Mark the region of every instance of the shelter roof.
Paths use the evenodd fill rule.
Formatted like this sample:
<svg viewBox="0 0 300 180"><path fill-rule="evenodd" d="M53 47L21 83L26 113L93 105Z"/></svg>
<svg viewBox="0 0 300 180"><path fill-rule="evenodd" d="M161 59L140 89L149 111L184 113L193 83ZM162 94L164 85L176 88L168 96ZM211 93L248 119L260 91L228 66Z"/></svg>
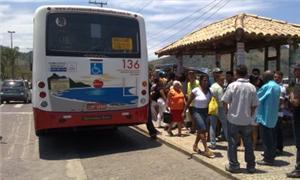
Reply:
<svg viewBox="0 0 300 180"><path fill-rule="evenodd" d="M155 52L158 56L167 55L185 54L185 55L213 53L218 51L223 52L235 50L236 41L241 39L246 44L246 48L250 49L263 47L267 45L279 45L288 44L289 39L299 43L300 41L300 25L288 23L285 21L277 20L250 14L242 13L211 24L195 31Z"/></svg>

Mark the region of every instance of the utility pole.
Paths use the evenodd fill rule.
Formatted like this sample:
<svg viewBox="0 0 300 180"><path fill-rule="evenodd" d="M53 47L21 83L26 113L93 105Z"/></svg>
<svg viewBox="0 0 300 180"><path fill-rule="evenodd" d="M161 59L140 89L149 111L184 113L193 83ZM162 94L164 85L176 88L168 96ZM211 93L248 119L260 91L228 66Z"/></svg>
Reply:
<svg viewBox="0 0 300 180"><path fill-rule="evenodd" d="M9 34L10 32L11 45L11 49L13 49L13 33L15 33L15 31L8 31Z"/></svg>
<svg viewBox="0 0 300 180"><path fill-rule="evenodd" d="M97 0L91 1L93 0L89 0L89 4L94 4L98 6L99 4L101 8L102 7L105 5L107 5L107 2L104 2L100 1L102 2L97 2Z"/></svg>
<svg viewBox="0 0 300 180"><path fill-rule="evenodd" d="M11 54L11 59L12 57L11 61L12 59L11 66L12 66L11 69L11 75L12 77L10 78L14 79L15 77L15 58L13 48L13 33L14 35L15 31L8 31L9 35L10 33L11 45L11 52L10 50Z"/></svg>
<svg viewBox="0 0 300 180"><path fill-rule="evenodd" d="M31 48L25 48L29 50L29 70L32 71L33 59L32 60L33 56L33 49Z"/></svg>

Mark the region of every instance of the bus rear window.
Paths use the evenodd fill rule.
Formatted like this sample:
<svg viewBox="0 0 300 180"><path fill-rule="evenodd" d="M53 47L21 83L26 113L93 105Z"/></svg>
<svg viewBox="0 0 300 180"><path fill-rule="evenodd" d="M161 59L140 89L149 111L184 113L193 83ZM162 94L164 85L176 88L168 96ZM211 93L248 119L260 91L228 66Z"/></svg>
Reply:
<svg viewBox="0 0 300 180"><path fill-rule="evenodd" d="M90 54L107 57L115 57L140 58L140 48L139 25L137 20L133 18L113 16L108 15L90 14L60 13L53 13L47 15L46 50L46 55L55 56L87 56Z"/></svg>

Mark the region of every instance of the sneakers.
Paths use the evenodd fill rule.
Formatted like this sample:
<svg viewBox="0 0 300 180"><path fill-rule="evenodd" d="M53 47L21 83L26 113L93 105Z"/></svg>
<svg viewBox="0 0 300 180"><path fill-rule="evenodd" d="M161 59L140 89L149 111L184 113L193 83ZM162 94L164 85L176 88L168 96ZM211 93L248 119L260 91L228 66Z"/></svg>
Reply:
<svg viewBox="0 0 300 180"><path fill-rule="evenodd" d="M231 167L229 166L231 165L227 164L225 166L225 170L231 173L240 173L241 171L242 170L238 167L233 167L235 168ZM246 173L252 174L256 172L256 171L255 167L248 168L248 166L246 170L248 172Z"/></svg>
<svg viewBox="0 0 300 180"><path fill-rule="evenodd" d="M207 147L213 150L217 149L216 148L216 145L210 144L212 145L210 145Z"/></svg>
<svg viewBox="0 0 300 180"><path fill-rule="evenodd" d="M247 173L252 174L256 172L256 169L254 168L247 168Z"/></svg>
<svg viewBox="0 0 300 180"><path fill-rule="evenodd" d="M274 161L265 161L264 159L262 160L257 161L257 164L261 165L272 166L274 165Z"/></svg>
<svg viewBox="0 0 300 180"><path fill-rule="evenodd" d="M292 172L285 174L288 176L286 177L293 178L300 178L300 171L294 170Z"/></svg>
<svg viewBox="0 0 300 180"><path fill-rule="evenodd" d="M240 168L239 167L233 168L229 166L231 165L227 164L225 166L225 170L231 173L239 173L240 172Z"/></svg>
<svg viewBox="0 0 300 180"><path fill-rule="evenodd" d="M203 152L203 155L209 158L214 158L215 156L215 155L212 151L208 150L207 150Z"/></svg>

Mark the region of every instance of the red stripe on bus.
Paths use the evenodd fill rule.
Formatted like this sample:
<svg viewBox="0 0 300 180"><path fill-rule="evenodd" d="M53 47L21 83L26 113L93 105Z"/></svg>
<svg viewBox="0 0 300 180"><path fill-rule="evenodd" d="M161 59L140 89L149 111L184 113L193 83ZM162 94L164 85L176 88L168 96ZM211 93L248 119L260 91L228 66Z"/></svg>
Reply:
<svg viewBox="0 0 300 180"><path fill-rule="evenodd" d="M115 126L122 125L132 125L146 123L147 119L148 110L147 105L143 107L134 109L114 111L104 112L50 112L41 110L37 108L33 108L34 120L35 126L35 130L41 130L59 128L81 127L82 126L99 126L104 125L102 126L117 125Z"/></svg>

